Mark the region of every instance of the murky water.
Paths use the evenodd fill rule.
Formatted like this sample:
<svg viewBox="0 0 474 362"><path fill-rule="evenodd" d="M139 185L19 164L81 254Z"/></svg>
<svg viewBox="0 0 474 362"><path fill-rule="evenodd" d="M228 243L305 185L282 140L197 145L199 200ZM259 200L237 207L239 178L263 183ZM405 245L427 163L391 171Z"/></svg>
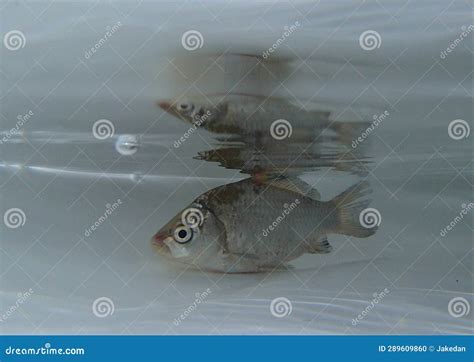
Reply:
<svg viewBox="0 0 474 362"><path fill-rule="evenodd" d="M465 1L394 4L351 2L295 2L291 3L106 1L62 3L10 1L1 3L2 36L13 30L22 32L1 46L1 210L5 220L1 225L1 331L5 333L254 333L347 333L472 333L473 271L472 230L472 65L472 9ZM154 253L149 241L152 235L195 198L210 189L254 175L274 176L282 173L300 178L317 189L325 201L365 178L373 189L370 206L378 211L380 224L376 234L366 239L330 234L331 254L304 255L291 263L292 268L257 274L218 274L170 265ZM248 94L290 102L300 111L288 113L262 102L263 122L247 122L250 132L197 129L158 108L156 101L230 93L242 99ZM267 131L273 121L280 118L291 122L291 136L277 140ZM197 45L182 43L183 33L192 30L198 31ZM305 116L310 112L320 112L321 117ZM370 38L359 38L368 30Z"/></svg>

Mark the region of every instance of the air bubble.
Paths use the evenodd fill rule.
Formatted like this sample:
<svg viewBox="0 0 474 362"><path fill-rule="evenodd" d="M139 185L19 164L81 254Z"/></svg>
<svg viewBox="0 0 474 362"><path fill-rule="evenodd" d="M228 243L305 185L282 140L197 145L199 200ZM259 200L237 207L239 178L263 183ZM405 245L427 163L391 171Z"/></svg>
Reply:
<svg viewBox="0 0 474 362"><path fill-rule="evenodd" d="M140 183L142 181L144 177L142 173L136 172L131 175L132 181L134 181L136 183Z"/></svg>
<svg viewBox="0 0 474 362"><path fill-rule="evenodd" d="M134 154L138 151L139 145L138 137L135 135L123 135L119 136L115 144L116 151L123 155L129 156Z"/></svg>

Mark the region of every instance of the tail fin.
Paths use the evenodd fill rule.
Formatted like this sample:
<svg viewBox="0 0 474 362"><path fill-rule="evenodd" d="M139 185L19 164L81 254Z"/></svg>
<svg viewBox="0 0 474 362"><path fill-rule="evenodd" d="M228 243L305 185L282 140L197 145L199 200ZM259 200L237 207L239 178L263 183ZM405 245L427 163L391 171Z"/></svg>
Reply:
<svg viewBox="0 0 474 362"><path fill-rule="evenodd" d="M361 198L371 193L372 191L367 181L362 181L352 186L334 198L331 202L337 213L337 220L334 232L336 233L358 237L367 237L373 235L377 229L377 225L367 225L360 221L362 212L368 207L370 200L366 199L361 201Z"/></svg>

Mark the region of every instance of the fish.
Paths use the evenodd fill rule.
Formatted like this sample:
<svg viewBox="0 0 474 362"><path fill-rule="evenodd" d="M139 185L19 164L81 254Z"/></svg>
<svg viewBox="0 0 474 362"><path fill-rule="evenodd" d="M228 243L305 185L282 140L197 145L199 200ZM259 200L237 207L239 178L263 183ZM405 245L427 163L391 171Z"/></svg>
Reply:
<svg viewBox="0 0 474 362"><path fill-rule="evenodd" d="M329 118L330 112L315 110L307 110L283 97L251 95L234 93L235 94L194 95L173 99L157 101L157 104L166 112L186 122L193 124L199 123L200 127L215 133L240 134L254 134L260 132L268 132L273 126L278 138L280 133L295 133L295 136L303 136L310 130L314 129L315 125L323 129L331 125Z"/></svg>
<svg viewBox="0 0 474 362"><path fill-rule="evenodd" d="M304 254L325 254L333 250L327 239L327 234L340 234L363 238L373 235L378 227L369 228L364 227L359 220L360 214L368 205L370 200L365 197L372 192L366 180L355 184L331 200L321 202L319 192L310 185L298 178L281 177L269 180L261 179L257 180L252 177L217 187L206 192L198 197L176 215L151 238L151 243L159 255L191 268L220 273L253 273L277 269Z"/></svg>

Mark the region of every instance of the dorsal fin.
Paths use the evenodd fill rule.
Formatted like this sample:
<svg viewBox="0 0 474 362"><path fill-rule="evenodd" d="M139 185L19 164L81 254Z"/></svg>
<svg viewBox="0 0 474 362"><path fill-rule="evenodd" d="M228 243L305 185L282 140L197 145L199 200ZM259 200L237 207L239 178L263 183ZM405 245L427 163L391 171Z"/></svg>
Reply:
<svg viewBox="0 0 474 362"><path fill-rule="evenodd" d="M331 114L331 112L327 111L311 111L311 112L313 119L320 120L329 120L329 118Z"/></svg>
<svg viewBox="0 0 474 362"><path fill-rule="evenodd" d="M295 192L301 195L311 198L315 200L320 200L321 196L319 192L314 188L310 185L296 177L291 178L280 178L269 181L270 184L275 187L289 191Z"/></svg>

